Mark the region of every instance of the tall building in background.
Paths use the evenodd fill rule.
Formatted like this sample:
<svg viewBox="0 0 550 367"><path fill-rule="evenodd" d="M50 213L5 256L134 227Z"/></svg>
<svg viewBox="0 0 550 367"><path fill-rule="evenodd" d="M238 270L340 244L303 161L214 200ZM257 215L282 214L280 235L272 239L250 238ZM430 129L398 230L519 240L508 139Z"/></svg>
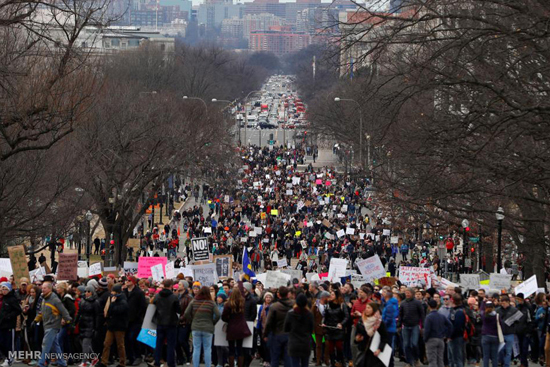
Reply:
<svg viewBox="0 0 550 367"><path fill-rule="evenodd" d="M219 34L221 27L223 19L237 18L239 19L243 17L245 7L241 4L234 4L229 0L208 0L203 4L199 5L197 13L197 21L199 25L204 25L207 35Z"/></svg>
<svg viewBox="0 0 550 367"><path fill-rule="evenodd" d="M291 30L291 27L287 26L275 26L266 31L253 31L250 36L249 49L255 52L262 51L271 52L278 56L283 56L300 50L307 47L311 44L311 39L310 35L304 32L296 32Z"/></svg>

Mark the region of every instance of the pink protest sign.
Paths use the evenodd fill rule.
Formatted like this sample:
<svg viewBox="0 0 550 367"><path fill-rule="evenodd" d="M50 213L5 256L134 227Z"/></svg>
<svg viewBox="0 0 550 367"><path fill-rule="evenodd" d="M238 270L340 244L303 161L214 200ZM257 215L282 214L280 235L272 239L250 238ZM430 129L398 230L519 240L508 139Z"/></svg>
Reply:
<svg viewBox="0 0 550 367"><path fill-rule="evenodd" d="M316 185L322 185L322 180L320 179L316 179Z"/></svg>
<svg viewBox="0 0 550 367"><path fill-rule="evenodd" d="M138 264L138 278L147 278L152 276L151 267L161 263L164 268L167 263L167 257L139 257Z"/></svg>
<svg viewBox="0 0 550 367"><path fill-rule="evenodd" d="M330 186L332 183L332 182L327 180L325 183L326 186Z"/></svg>

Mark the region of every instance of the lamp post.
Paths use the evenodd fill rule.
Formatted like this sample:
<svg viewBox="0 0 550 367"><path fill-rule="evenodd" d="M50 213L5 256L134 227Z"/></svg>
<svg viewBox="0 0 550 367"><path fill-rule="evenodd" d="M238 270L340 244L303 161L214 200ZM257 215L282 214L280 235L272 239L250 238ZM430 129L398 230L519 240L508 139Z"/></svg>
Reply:
<svg viewBox="0 0 550 367"><path fill-rule="evenodd" d="M93 219L93 215L89 209L85 214L85 218L87 223L87 228L86 249L86 255L88 263L88 267L90 263L91 242L91 220ZM80 255L79 253L79 257L80 259Z"/></svg>
<svg viewBox="0 0 550 367"><path fill-rule="evenodd" d="M336 97L335 96L334 101L337 102L346 101L355 103L357 105L359 112L360 128L360 132L359 136L360 140L360 168L364 167L363 166L362 155L363 150L362 146L363 142L363 128L362 111L361 106L356 100L352 99L348 99ZM370 145L370 137L368 140ZM370 165L370 162L368 162L368 165Z"/></svg>
<svg viewBox="0 0 550 367"><path fill-rule="evenodd" d="M193 97L183 96L182 99L185 100L198 100L202 102L205 108L206 113L208 113L208 108L206 102L201 98L197 97Z"/></svg>
<svg viewBox="0 0 550 367"><path fill-rule="evenodd" d="M498 226L498 232L497 253L497 272L499 272L502 267L502 255L501 251L502 243L502 223L505 217L503 208L499 206L495 215L497 220Z"/></svg>

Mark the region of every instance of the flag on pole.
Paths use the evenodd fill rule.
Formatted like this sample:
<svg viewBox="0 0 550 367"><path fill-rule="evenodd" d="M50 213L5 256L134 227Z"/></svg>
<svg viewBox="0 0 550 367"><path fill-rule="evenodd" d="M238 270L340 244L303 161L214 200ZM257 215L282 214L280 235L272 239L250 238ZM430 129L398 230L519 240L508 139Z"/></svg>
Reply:
<svg viewBox="0 0 550 367"><path fill-rule="evenodd" d="M252 267L248 253L246 246L244 249L243 260L243 269L244 277L250 282L251 278L256 276L254 270L253 272Z"/></svg>

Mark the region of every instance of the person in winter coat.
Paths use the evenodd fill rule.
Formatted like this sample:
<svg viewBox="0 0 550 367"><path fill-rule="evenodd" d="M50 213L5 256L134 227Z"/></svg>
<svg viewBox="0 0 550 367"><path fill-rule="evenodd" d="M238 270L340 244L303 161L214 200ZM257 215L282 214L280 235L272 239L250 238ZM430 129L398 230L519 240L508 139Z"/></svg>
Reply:
<svg viewBox="0 0 550 367"><path fill-rule="evenodd" d="M330 356L328 347L324 347L324 341L325 330L322 326L324 314L327 306L328 300L330 293L325 291L319 292L319 297L313 300L312 312L314 319L314 329L316 348L315 354L317 367L321 366L321 363L324 362L328 367Z"/></svg>
<svg viewBox="0 0 550 367"><path fill-rule="evenodd" d="M178 326L178 342L176 351L178 360L178 365L184 364L184 355L187 362L191 362L191 350L190 346L191 324L186 320L185 315L187 308L193 299L189 293L189 284L186 280L181 280L178 285L178 293L181 313L180 314L180 318Z"/></svg>
<svg viewBox="0 0 550 367"><path fill-rule="evenodd" d="M483 367L489 367L489 362L491 361L493 367L498 367L498 352L499 346L498 327L497 323L501 322L497 316L493 302L487 301L484 306L485 310L482 316L482 329L481 334L482 340L483 362Z"/></svg>
<svg viewBox="0 0 550 367"><path fill-rule="evenodd" d="M38 312L41 301L40 292L40 288L33 284L29 289L28 295L23 302L22 306L23 316L23 337L27 344L27 349L33 352L40 351L40 345L38 340L41 340L41 329L33 322ZM34 365L38 362L34 360L29 362Z"/></svg>
<svg viewBox="0 0 550 367"><path fill-rule="evenodd" d="M62 301L63 305L67 310L70 316L74 321L76 313L76 308L73 295L69 291L68 283L62 282L56 285L57 294ZM70 335L74 329L74 324L67 324L62 326L62 328L57 336L58 342L62 352L67 353L71 353L70 345L69 341ZM71 364L71 361L68 362Z"/></svg>
<svg viewBox="0 0 550 367"><path fill-rule="evenodd" d="M97 296L93 287L88 285L85 289L85 296L80 300L79 309L75 322L79 329L80 337L82 340L82 353L93 353L92 342L96 330L98 326L99 315L101 311L97 300ZM90 361L83 360L79 367L87 367Z"/></svg>
<svg viewBox="0 0 550 367"><path fill-rule="evenodd" d="M3 366L10 366L13 362L9 356L10 353L15 351L14 345L15 341L15 330L18 316L22 313L22 310L19 301L15 295L11 283L5 282L0 285L0 292L2 296L0 310L0 350L6 358Z"/></svg>
<svg viewBox="0 0 550 367"><path fill-rule="evenodd" d="M244 314L246 322L254 322L256 318L258 299L254 293L252 283L248 282L239 282L238 285L241 292L243 296L245 301L244 308ZM255 351L256 343L253 343L253 348L244 348L244 367L249 367L253 359L253 355ZM257 335L254 335L253 341L257 339ZM255 329L253 327L252 331L253 333Z"/></svg>
<svg viewBox="0 0 550 367"><path fill-rule="evenodd" d="M393 293L390 287L386 286L382 289L383 296L383 300L382 321L385 325L388 336L388 343L393 349L395 346L395 340L397 331L396 320L398 316L399 312L399 307L397 299L393 297ZM390 361L389 367L393 367L394 365L393 352Z"/></svg>
<svg viewBox="0 0 550 367"><path fill-rule="evenodd" d="M178 297L172 291L173 282L170 278L163 281L163 289L153 298L152 302L156 307L156 315L157 332L155 352L155 366L160 366L160 362L165 339L167 343L167 361L168 367L175 367L175 352L177 337L177 326L179 318L178 315L181 312Z"/></svg>
<svg viewBox="0 0 550 367"><path fill-rule="evenodd" d="M422 303L414 298L414 291L411 287L405 290L405 300L401 302L399 309L399 317L398 322L399 326L403 326L402 334L403 342L403 348L405 352L406 363L413 367L420 356L418 348L418 343L420 332L420 325L423 321L425 315Z"/></svg>
<svg viewBox="0 0 550 367"><path fill-rule="evenodd" d="M111 296L108 300L103 311L107 326L107 330L105 338L103 351L101 357L101 362L99 367L106 367L109 363L110 350L113 343L116 341L119 360L119 366L125 367L126 365L125 343L124 345L125 332L128 326L128 317L129 309L126 297L122 292L122 287L119 283L113 286L111 293Z"/></svg>
<svg viewBox="0 0 550 367"><path fill-rule="evenodd" d="M444 360L445 344L444 339L450 336L452 329L452 324L448 318L437 311L438 305L436 301L432 299L433 300L428 301L429 313L425 319L423 337L425 342L427 359L430 367L445 367Z"/></svg>
<svg viewBox="0 0 550 367"><path fill-rule="evenodd" d="M292 363L292 367L307 367L311 350L311 335L314 329L313 316L307 306L307 297L302 293L297 296L296 303L291 311L288 312L285 319L284 327L284 331L288 333L289 337L288 348L288 355L290 356Z"/></svg>
<svg viewBox="0 0 550 367"><path fill-rule="evenodd" d="M514 339L514 335L516 332L516 327L517 321L524 315L518 315L517 313L522 311L517 310L515 307L511 306L510 299L507 295L500 296L500 307L496 311L499 317L501 324L502 332L504 337L505 347L505 353L503 363L503 367L510 367L513 350Z"/></svg>
<svg viewBox="0 0 550 367"><path fill-rule="evenodd" d="M204 349L204 360L205 366L211 366L211 355L212 339L216 324L220 318L220 314L218 308L213 300L211 300L209 287L203 286L188 306L184 315L187 321L191 323L191 327L193 339L193 367L199 367L201 353L201 349Z"/></svg>
<svg viewBox="0 0 550 367"><path fill-rule="evenodd" d="M141 364L140 349L141 348L140 344L137 340L138 335L141 330L141 328L146 311L147 305L144 292L137 286L138 279L134 276L130 276L125 280L124 293L127 299L129 309L128 320L128 328L125 335L125 347L127 356L128 364L134 366Z"/></svg>
<svg viewBox="0 0 550 367"><path fill-rule="evenodd" d="M230 366L234 366L235 355L237 358L237 363L238 367L243 367L244 363L244 358L242 345L243 339L251 335L251 333L246 322L244 312L245 300L240 291L239 288L234 288L225 306L221 317L223 322L227 322L227 338L229 346L229 353L228 358Z"/></svg>
<svg viewBox="0 0 550 367"><path fill-rule="evenodd" d="M383 362L377 357L384 349L388 342L388 336L385 325L382 321L382 319L379 308L379 304L375 303L368 303L364 311L361 322L358 321L355 339L360 355L357 360L357 367L384 367ZM380 342L377 348L374 352L370 350L372 339L376 332L380 335Z"/></svg>
<svg viewBox="0 0 550 367"><path fill-rule="evenodd" d="M273 294L270 292L266 292L263 298L264 302L260 307L258 311L257 323L256 327L258 335L262 335L264 330L268 315L271 304L273 301ZM259 354L261 358L264 362L264 367L266 367L270 360L269 348L263 338L260 338Z"/></svg>
<svg viewBox="0 0 550 367"><path fill-rule="evenodd" d="M518 293L515 298L516 298L516 308L524 315L516 322L516 334L518 338L520 357L519 355L521 366L526 367L528 366L528 361L530 341L530 336L532 332L532 324L531 310L529 305L525 302L523 293Z"/></svg>
<svg viewBox="0 0 550 367"><path fill-rule="evenodd" d="M334 288L330 293L322 324L326 332L325 337L329 351L332 366L338 367L343 366L344 359L343 352L343 340L345 336L343 326L349 321L349 311L339 290Z"/></svg>
<svg viewBox="0 0 550 367"><path fill-rule="evenodd" d="M290 367L291 363L287 353L288 335L284 330L284 320L285 322L287 312L291 310L294 305L294 301L288 298L289 291L287 287L280 286L277 293L278 301L271 306L268 314L263 336L270 346L271 360L271 367L278 367L282 355L284 364L285 367Z"/></svg>

